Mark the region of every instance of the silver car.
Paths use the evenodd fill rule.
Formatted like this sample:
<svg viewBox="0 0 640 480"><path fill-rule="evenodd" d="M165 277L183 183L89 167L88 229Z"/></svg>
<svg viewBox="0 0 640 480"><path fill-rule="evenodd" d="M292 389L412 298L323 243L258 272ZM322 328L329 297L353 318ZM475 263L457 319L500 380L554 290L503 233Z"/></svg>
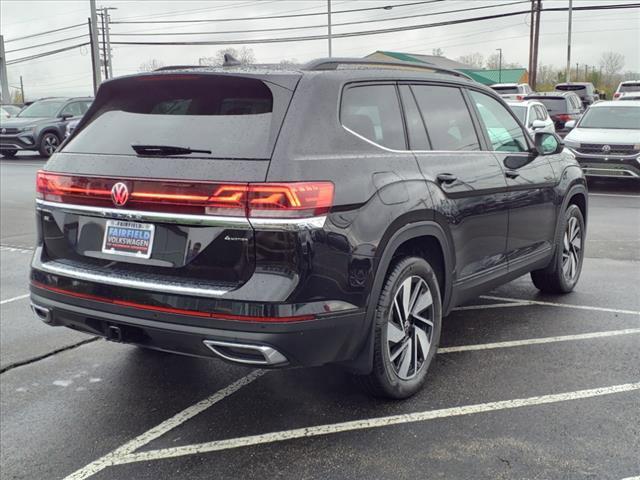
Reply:
<svg viewBox="0 0 640 480"><path fill-rule="evenodd" d="M589 108L578 122L570 121L565 124L571 130L564 140L565 145L574 153L586 176L625 178L640 180L640 101L633 101L604 101L594 104Z"/></svg>
<svg viewBox="0 0 640 480"><path fill-rule="evenodd" d="M512 101L506 102L533 137L536 132L542 132L555 133L555 126L553 121L550 117L546 108L541 102L532 100L518 102Z"/></svg>

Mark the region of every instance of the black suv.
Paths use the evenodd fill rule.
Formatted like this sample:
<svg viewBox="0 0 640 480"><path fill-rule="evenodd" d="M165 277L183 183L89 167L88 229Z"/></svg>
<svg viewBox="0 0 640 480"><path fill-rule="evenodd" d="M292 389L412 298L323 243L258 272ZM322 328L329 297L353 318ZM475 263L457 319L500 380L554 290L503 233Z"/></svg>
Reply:
<svg viewBox="0 0 640 480"><path fill-rule="evenodd" d="M338 363L349 369L372 393L399 399L419 390L439 344L442 318L455 306L530 271L539 290L560 293L574 289L582 267L587 207L586 183L579 165L554 134L537 133L534 140L496 93L456 72L412 65L344 59L326 59L290 71L243 67L167 70L119 78L102 83L94 103L69 139L37 175L38 241L30 275L32 308L43 321L140 346L264 367L307 366Z"/></svg>
<svg viewBox="0 0 640 480"><path fill-rule="evenodd" d="M556 132L563 137L571 130L565 127L565 124L570 121L576 121L583 115L584 108L579 96L572 92L566 92L556 91L554 92L544 92L532 94L525 97L525 100L535 100L544 104L551 118L554 122Z"/></svg>
<svg viewBox="0 0 640 480"><path fill-rule="evenodd" d="M52 155L65 137L66 125L70 120L81 118L91 105L93 98L50 98L42 99L32 103L19 112L15 118L3 119L0 123L0 155L9 158L14 157L19 150L26 150L37 151L43 156L48 157Z"/></svg>

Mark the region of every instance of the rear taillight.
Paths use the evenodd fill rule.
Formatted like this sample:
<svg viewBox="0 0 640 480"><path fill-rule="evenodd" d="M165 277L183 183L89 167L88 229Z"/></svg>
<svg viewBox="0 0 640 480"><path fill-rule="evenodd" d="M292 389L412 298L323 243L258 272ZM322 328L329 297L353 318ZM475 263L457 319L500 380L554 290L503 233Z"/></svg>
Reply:
<svg viewBox="0 0 640 480"><path fill-rule="evenodd" d="M613 97L616 98L620 97L621 95L620 93L616 92Z"/></svg>
<svg viewBox="0 0 640 480"><path fill-rule="evenodd" d="M520 101L524 99L524 96L522 95L518 95L517 94L516 98L519 102Z"/></svg>
<svg viewBox="0 0 640 480"><path fill-rule="evenodd" d="M275 218L302 218L325 214L330 210L333 202L334 188L332 182L255 183L233 184L222 184L203 182L130 179L112 179L93 177L74 176L38 171L37 176L36 195L39 199L57 202L141 210L147 210L229 216L241 216ZM125 197L113 195L112 190L117 183L125 185L127 191Z"/></svg>
<svg viewBox="0 0 640 480"><path fill-rule="evenodd" d="M572 116L568 114L559 114L554 117L558 120L564 122L570 121L572 118Z"/></svg>

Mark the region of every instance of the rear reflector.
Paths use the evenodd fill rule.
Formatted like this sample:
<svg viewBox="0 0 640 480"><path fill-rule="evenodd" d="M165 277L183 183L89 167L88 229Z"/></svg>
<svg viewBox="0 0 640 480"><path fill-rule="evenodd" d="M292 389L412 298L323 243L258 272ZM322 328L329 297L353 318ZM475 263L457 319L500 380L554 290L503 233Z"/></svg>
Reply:
<svg viewBox="0 0 640 480"><path fill-rule="evenodd" d="M181 213L278 218L302 218L325 214L330 210L333 202L334 187L331 182L257 183L224 184L194 181L178 181L135 179L114 179L95 177L75 176L39 171L37 175L36 195L39 199L57 202L120 208L134 210L149 210Z"/></svg>
<svg viewBox="0 0 640 480"><path fill-rule="evenodd" d="M144 304L136 302L114 299L65 289L48 285L32 280L31 283L34 287L77 298L144 310L173 314L225 320L238 321L269 323L306 321L316 319L315 315L303 315L276 317L271 317L244 315L240 315L218 312L208 312L193 310Z"/></svg>

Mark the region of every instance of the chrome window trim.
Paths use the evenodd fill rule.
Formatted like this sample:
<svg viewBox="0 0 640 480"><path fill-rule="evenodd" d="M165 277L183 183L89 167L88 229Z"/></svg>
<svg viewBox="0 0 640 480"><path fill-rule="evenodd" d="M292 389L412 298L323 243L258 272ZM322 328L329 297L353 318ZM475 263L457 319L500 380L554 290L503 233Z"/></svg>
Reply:
<svg viewBox="0 0 640 480"><path fill-rule="evenodd" d="M217 227L233 229L247 229L253 227L259 230L278 230L293 231L322 228L326 221L326 215L307 218L251 218L232 216L224 216L181 214L148 211L128 210L69 204L36 199L36 209L48 211L61 211L66 213L104 218L111 218L140 221L188 225Z"/></svg>

